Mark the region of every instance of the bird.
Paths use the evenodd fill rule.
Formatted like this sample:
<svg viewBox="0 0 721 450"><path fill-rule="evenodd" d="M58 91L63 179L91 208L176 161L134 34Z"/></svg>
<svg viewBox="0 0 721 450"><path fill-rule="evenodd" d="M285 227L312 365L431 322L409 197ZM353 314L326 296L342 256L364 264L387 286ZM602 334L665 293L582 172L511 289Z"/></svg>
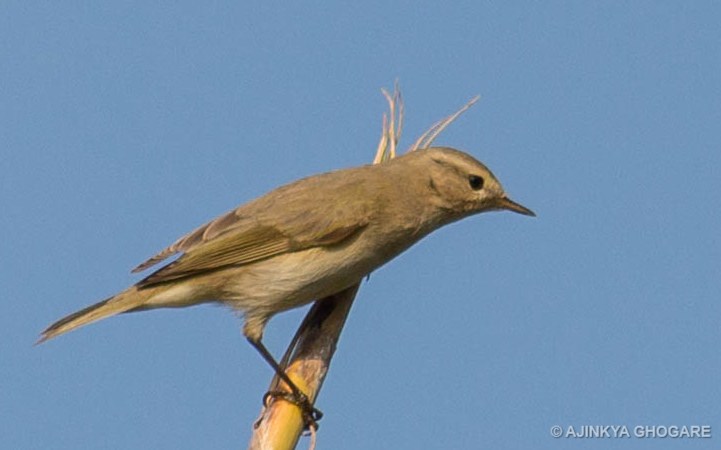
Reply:
<svg viewBox="0 0 721 450"><path fill-rule="evenodd" d="M432 147L412 151L383 163L337 170L304 178L278 188L197 228L133 269L134 273L145 271L175 255L179 257L117 294L58 320L42 331L38 344L85 325L119 314L162 308L186 307L206 303L221 303L243 314L243 335L291 389L295 400L308 416L318 418L322 414L308 403L307 397L293 384L261 341L267 323L275 314L310 303L341 291L355 284L438 228L472 215L491 211L506 210L533 217L534 212L509 198L498 180L486 166L467 153L447 147Z"/></svg>

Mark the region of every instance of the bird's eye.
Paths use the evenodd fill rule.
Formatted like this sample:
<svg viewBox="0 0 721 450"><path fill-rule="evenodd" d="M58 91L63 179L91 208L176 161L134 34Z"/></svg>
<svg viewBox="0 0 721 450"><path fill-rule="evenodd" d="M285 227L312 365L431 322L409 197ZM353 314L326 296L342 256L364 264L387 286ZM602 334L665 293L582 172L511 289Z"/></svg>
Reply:
<svg viewBox="0 0 721 450"><path fill-rule="evenodd" d="M484 179L480 176L474 175L470 175L468 179L469 179L469 183L471 188L474 190L479 190L483 188L484 184Z"/></svg>

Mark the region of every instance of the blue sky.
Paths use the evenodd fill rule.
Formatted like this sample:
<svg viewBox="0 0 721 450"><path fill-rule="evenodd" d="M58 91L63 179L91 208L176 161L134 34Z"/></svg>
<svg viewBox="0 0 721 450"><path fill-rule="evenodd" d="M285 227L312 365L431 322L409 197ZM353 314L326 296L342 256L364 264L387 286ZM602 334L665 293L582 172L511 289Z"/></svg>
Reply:
<svg viewBox="0 0 721 450"><path fill-rule="evenodd" d="M139 279L130 269L192 228L279 185L305 175L371 162L386 104L379 91L399 78L406 103L405 148L429 125L480 93L481 101L446 131L436 143L465 149L492 168L513 198L537 212L535 219L508 213L483 214L441 229L377 272L361 288L317 405L325 412L317 448L510 448L713 448L721 437L721 303L721 207L721 9L716 2L469 2L306 2L290 5L225 2L134 2L103 4L3 2L0 8L0 218L3 313L0 317L0 447L25 449L244 448L272 372L241 336L239 318L219 307L149 312L112 318L37 347L31 346L46 324L112 294ZM584 425L711 425L712 439L553 439L548 432L553 425L580 427ZM280 355L304 314L303 309L277 316L267 328L266 343Z"/></svg>

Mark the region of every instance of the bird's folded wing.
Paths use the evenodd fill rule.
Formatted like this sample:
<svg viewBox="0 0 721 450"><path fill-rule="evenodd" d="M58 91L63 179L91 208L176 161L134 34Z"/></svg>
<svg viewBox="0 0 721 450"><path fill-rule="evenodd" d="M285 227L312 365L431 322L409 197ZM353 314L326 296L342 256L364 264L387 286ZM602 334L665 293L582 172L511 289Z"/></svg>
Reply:
<svg viewBox="0 0 721 450"><path fill-rule="evenodd" d="M181 252L187 251L194 247L235 229L243 227L243 223L237 209L225 214L201 226L189 233L183 236L171 245L139 265L132 270L133 273L141 272L175 254Z"/></svg>
<svg viewBox="0 0 721 450"><path fill-rule="evenodd" d="M173 254L182 251L186 252L179 259L160 269L138 283L142 287L176 280L232 266L240 266L282 254L314 247L335 245L351 237L363 229L368 222L364 215L353 217L342 215L326 215L319 212L314 214L303 214L295 220L283 221L272 226L266 225L261 221L239 217L234 222L226 215L190 233L154 257L139 266L137 270L142 270ZM226 223L221 230L216 222Z"/></svg>
<svg viewBox="0 0 721 450"><path fill-rule="evenodd" d="M317 247L333 246L351 238L364 229L370 222L377 209L378 192L368 190L376 184L359 182L352 172L369 171L367 167L332 172L300 180L277 189L271 193L241 206L185 235L170 246L135 268L133 272L142 271L177 253L184 253L180 258L157 271L138 283L140 287L171 281L222 268L248 264L282 254Z"/></svg>

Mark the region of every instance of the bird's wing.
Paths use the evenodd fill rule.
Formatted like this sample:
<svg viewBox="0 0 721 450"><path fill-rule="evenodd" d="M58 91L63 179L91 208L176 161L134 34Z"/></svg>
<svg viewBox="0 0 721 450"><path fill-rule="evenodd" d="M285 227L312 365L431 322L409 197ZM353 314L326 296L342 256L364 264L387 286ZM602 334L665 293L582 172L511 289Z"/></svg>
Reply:
<svg viewBox="0 0 721 450"><path fill-rule="evenodd" d="M171 281L230 266L239 266L282 254L315 247L336 245L355 235L368 225L370 218L370 203L364 195L352 195L340 203L331 191L300 190L301 194L297 195L293 186L289 186L280 197L272 200L262 198L245 205L218 218L184 236L170 246L137 267L134 272L143 270L176 253L185 252L180 258L155 272L137 284L141 287Z"/></svg>
<svg viewBox="0 0 721 450"><path fill-rule="evenodd" d="M237 230L203 243L186 252L181 258L155 272L138 283L139 288L155 284L176 280L231 266L238 266L269 258L277 255L320 246L327 246L339 243L352 236L366 226L362 223L357 223L346 226L340 226L330 229L310 240L293 238L285 234L277 228L259 225L246 230Z"/></svg>
<svg viewBox="0 0 721 450"><path fill-rule="evenodd" d="M132 270L133 273L141 272L177 253L187 251L196 246L202 244L230 231L243 226L241 218L238 214L240 207L223 215L201 226L189 233L183 236L171 245L139 265Z"/></svg>

